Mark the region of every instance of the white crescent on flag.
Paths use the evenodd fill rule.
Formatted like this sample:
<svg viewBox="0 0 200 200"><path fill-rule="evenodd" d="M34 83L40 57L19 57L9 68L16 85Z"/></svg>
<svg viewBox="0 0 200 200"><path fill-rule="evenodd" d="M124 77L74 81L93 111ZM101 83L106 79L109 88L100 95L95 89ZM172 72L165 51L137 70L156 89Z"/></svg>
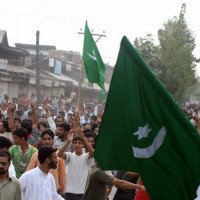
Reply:
<svg viewBox="0 0 200 200"><path fill-rule="evenodd" d="M132 146L134 157L139 158L149 158L153 156L158 149L159 149L163 142L166 135L166 130L164 126L159 130L159 131L155 138L154 137L153 143L149 146L145 148L141 148L133 146ZM137 130L140 130L139 134L138 131L136 132L139 136L138 135L138 140L141 139L142 135L146 137L147 137L151 129L148 129L146 125L144 128L145 129L148 131L148 133L145 134L143 130L141 128ZM135 132L134 135L136 135ZM141 136L140 134L141 132Z"/></svg>

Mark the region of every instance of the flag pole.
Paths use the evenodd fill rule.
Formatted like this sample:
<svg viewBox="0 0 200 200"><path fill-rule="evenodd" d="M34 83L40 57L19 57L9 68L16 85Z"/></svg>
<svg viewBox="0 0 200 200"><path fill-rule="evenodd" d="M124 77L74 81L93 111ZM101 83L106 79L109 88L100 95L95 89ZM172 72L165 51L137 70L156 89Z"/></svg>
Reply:
<svg viewBox="0 0 200 200"><path fill-rule="evenodd" d="M82 64L80 67L80 75L79 82L78 93L77 108L78 109L76 109L79 114L80 105L81 97L82 87L83 73L83 61Z"/></svg>

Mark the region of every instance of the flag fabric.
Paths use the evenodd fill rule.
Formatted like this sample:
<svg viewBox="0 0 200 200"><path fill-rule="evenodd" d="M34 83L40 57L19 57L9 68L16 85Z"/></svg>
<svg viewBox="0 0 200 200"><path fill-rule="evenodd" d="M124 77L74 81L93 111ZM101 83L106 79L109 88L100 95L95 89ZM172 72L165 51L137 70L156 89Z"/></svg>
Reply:
<svg viewBox="0 0 200 200"><path fill-rule="evenodd" d="M131 44L126 37L123 37L116 65L113 74L102 121L96 143L95 150L95 158L100 166L104 170L123 170L139 172L149 195L151 200L193 200L196 196L197 189L200 184L200 137L195 129L163 85L154 75Z"/></svg>
<svg viewBox="0 0 200 200"><path fill-rule="evenodd" d="M96 83L103 89L104 89L105 75L105 66L103 62L97 47L95 42L90 31L86 20L85 27L84 38L83 53L82 58L84 62L86 72L88 79L91 83Z"/></svg>

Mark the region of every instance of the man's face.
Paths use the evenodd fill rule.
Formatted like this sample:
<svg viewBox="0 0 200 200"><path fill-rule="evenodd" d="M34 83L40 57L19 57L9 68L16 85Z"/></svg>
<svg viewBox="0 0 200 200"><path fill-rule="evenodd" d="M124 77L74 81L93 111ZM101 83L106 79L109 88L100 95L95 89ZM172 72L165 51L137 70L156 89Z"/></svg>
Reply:
<svg viewBox="0 0 200 200"><path fill-rule="evenodd" d="M24 111L24 107L22 106L20 106L19 105L18 110L22 115Z"/></svg>
<svg viewBox="0 0 200 200"><path fill-rule="evenodd" d="M72 145L73 149L75 152L75 153L79 155L82 154L82 150L84 146L83 142L80 140L75 140L77 141L73 141Z"/></svg>
<svg viewBox="0 0 200 200"><path fill-rule="evenodd" d="M55 116L55 111L54 110L50 110L51 115L52 117Z"/></svg>
<svg viewBox="0 0 200 200"><path fill-rule="evenodd" d="M23 138L21 138L13 134L13 141L15 145L20 145L22 142Z"/></svg>
<svg viewBox="0 0 200 200"><path fill-rule="evenodd" d="M65 105L65 110L68 111L70 110L70 106L69 105Z"/></svg>
<svg viewBox="0 0 200 200"><path fill-rule="evenodd" d="M55 122L57 126L58 125L63 124L64 123L63 118L57 118Z"/></svg>
<svg viewBox="0 0 200 200"><path fill-rule="evenodd" d="M21 128L21 123L17 120L14 121L15 127L16 129Z"/></svg>
<svg viewBox="0 0 200 200"><path fill-rule="evenodd" d="M56 169L57 167L57 165L58 161L56 152L54 153L53 153L50 159L50 161L49 165L50 169Z"/></svg>
<svg viewBox="0 0 200 200"><path fill-rule="evenodd" d="M0 157L0 175L2 175L8 172L8 167L9 169L10 162L9 162L7 157Z"/></svg>
<svg viewBox="0 0 200 200"><path fill-rule="evenodd" d="M89 118L89 117L86 113L84 116L84 118L87 122Z"/></svg>
<svg viewBox="0 0 200 200"><path fill-rule="evenodd" d="M65 132L63 127L58 127L57 126L56 131L57 136L61 138L65 136Z"/></svg>
<svg viewBox="0 0 200 200"><path fill-rule="evenodd" d="M94 137L87 137L87 140L93 148L94 145Z"/></svg>
<svg viewBox="0 0 200 200"><path fill-rule="evenodd" d="M53 139L49 134L45 134L41 139L42 145L44 147L52 147L53 145Z"/></svg>
<svg viewBox="0 0 200 200"><path fill-rule="evenodd" d="M41 124L39 124L39 132L41 133L45 130L47 129Z"/></svg>
<svg viewBox="0 0 200 200"><path fill-rule="evenodd" d="M89 130L93 128L92 127L91 124L86 124L85 129L85 130Z"/></svg>
<svg viewBox="0 0 200 200"><path fill-rule="evenodd" d="M99 127L96 127L94 130L95 135L98 135L99 129Z"/></svg>

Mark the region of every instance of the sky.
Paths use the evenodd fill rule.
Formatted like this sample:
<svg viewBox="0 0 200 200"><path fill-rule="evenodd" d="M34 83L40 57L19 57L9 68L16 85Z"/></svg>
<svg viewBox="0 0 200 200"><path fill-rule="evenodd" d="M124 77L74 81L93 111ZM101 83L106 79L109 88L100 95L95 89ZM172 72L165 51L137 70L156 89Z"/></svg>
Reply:
<svg viewBox="0 0 200 200"><path fill-rule="evenodd" d="M83 34L78 34L79 31L83 32L84 30L85 22L87 19L90 30L97 34L104 34L107 36L102 38L96 43L104 62L114 66L116 61L120 46L120 43L123 36L127 36L131 43L137 37L145 37L147 33L152 35L157 43L157 31L163 27L163 24L174 17L179 15L182 3L186 3L186 12L185 16L188 26L193 33L196 39L196 48L194 52L195 56L200 57L200 11L199 13L200 4L200 0L125 0L0 0L0 30L6 30L9 44L11 46L15 46L15 43L19 43L36 44L36 31L40 30L40 45L55 45L58 50L76 51L82 54L83 44ZM94 36L96 41L98 38Z"/></svg>

